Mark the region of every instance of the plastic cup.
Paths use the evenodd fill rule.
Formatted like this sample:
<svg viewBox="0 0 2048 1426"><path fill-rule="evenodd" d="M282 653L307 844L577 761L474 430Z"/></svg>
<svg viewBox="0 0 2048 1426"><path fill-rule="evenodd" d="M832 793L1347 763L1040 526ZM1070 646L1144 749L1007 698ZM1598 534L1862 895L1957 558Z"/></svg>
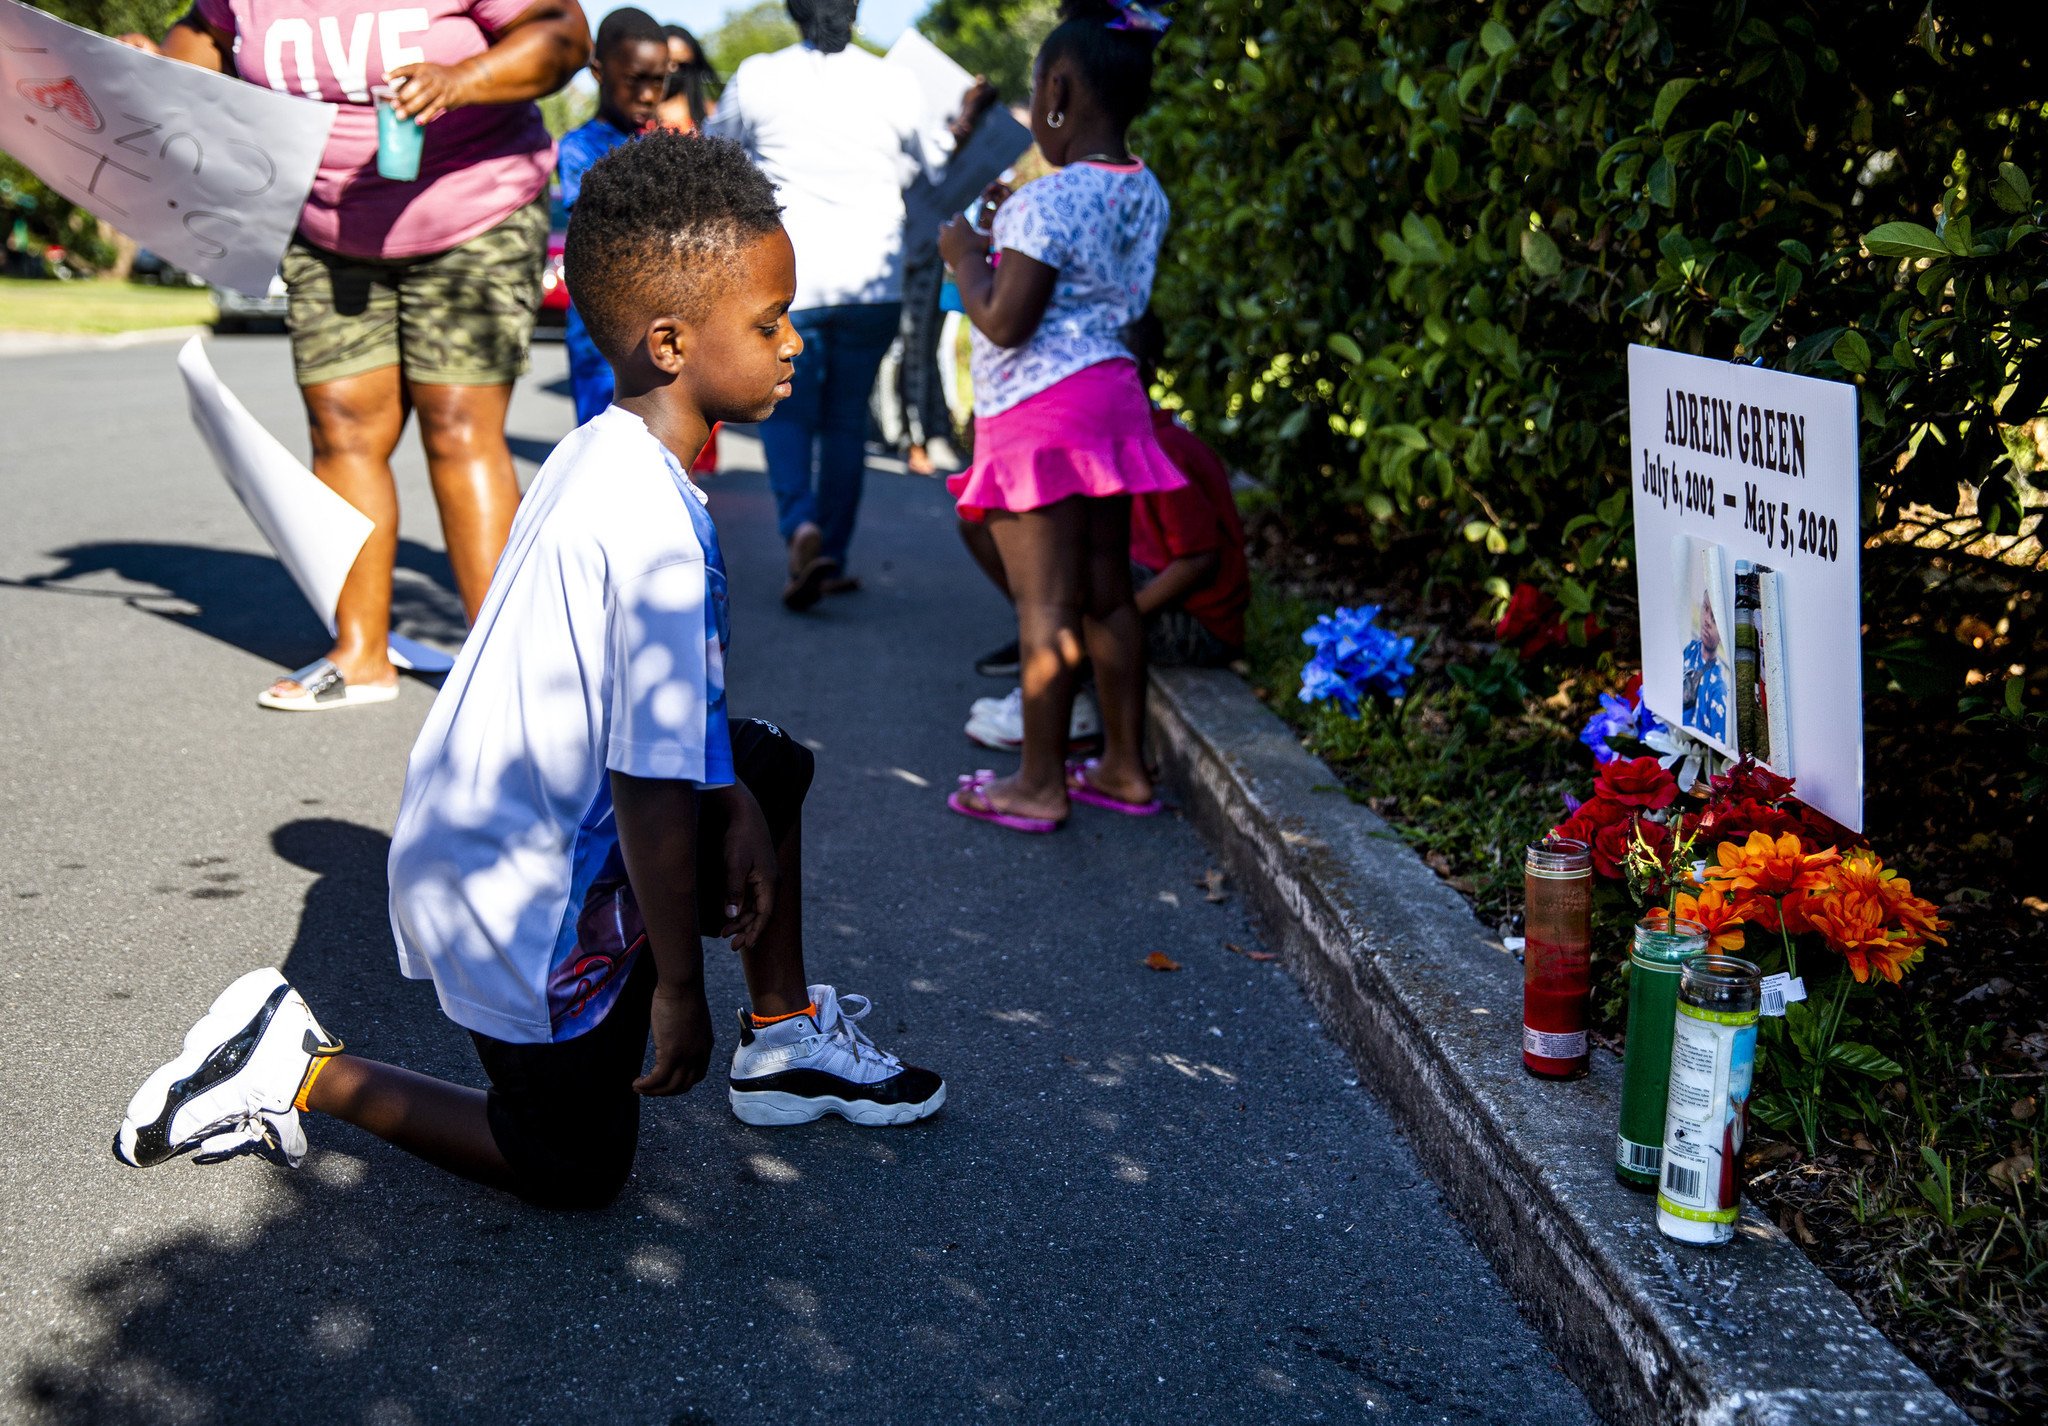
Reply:
<svg viewBox="0 0 2048 1426"><path fill-rule="evenodd" d="M397 88L390 85L377 85L371 91L375 103L378 129L377 171L380 176L391 181L410 182L418 179L424 140L423 127L417 120L401 117L396 108Z"/></svg>

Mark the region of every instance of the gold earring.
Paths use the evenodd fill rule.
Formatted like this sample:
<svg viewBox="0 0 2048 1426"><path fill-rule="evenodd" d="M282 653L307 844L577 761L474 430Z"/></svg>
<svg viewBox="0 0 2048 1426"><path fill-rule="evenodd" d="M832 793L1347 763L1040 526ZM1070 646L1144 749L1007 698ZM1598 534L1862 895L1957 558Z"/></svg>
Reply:
<svg viewBox="0 0 2048 1426"><path fill-rule="evenodd" d="M1062 127L1066 118L1063 111L1054 110L1047 113L1046 122L1048 127L1056 130Z"/></svg>

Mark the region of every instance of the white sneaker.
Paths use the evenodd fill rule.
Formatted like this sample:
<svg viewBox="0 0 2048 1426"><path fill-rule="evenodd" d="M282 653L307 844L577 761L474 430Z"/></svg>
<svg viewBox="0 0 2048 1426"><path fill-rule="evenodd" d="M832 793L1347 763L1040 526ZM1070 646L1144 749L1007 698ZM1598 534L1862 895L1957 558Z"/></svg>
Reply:
<svg viewBox="0 0 2048 1426"><path fill-rule="evenodd" d="M227 988L185 1036L182 1053L152 1073L132 1098L112 1148L117 1158L128 1166L149 1167L197 1148L197 1162L210 1163L250 1151L295 1168L308 1147L294 1102L314 1058L339 1053L343 1047L323 1030L298 992L275 969L267 968L246 974Z"/></svg>
<svg viewBox="0 0 2048 1426"><path fill-rule="evenodd" d="M982 746L1001 751L1014 751L1021 747L1023 737L1022 688L1014 688L1004 699L982 698L972 703L965 733L970 740ZM1088 688L1077 689L1069 724L1069 744L1086 744L1101 737L1101 719L1095 697Z"/></svg>
<svg viewBox="0 0 2048 1426"><path fill-rule="evenodd" d="M729 1098L735 1116L753 1126L804 1124L831 1112L861 1126L908 1124L937 1112L946 1100L945 1082L933 1071L907 1065L874 1045L856 1024L872 1009L867 997L849 994L842 1000L830 984L808 987L816 1013L794 1016L757 1029L745 1007L740 1010L740 1043L735 1052L729 1078Z"/></svg>

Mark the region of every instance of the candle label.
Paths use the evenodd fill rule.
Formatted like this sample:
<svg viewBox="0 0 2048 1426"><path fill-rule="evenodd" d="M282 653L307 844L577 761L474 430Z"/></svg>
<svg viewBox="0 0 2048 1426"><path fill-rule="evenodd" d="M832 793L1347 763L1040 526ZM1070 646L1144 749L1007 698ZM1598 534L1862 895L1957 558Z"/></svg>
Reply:
<svg viewBox="0 0 2048 1426"><path fill-rule="evenodd" d="M1682 1002L1678 1005L1673 1037L1662 1176L1657 1202L1660 1212L1692 1223L1733 1225L1738 1212L1740 1164L1754 1059L1756 1012L1717 1012Z"/></svg>
<svg viewBox="0 0 2048 1426"><path fill-rule="evenodd" d="M1618 1133L1616 1159L1617 1167L1630 1174L1638 1176L1646 1184L1653 1185L1659 1176L1662 1164L1662 1146L1639 1143Z"/></svg>
<svg viewBox="0 0 2048 1426"><path fill-rule="evenodd" d="M1524 1024L1524 1054L1554 1059L1571 1059L1588 1055L1588 1033L1583 1030L1567 1033L1553 1033L1539 1030Z"/></svg>

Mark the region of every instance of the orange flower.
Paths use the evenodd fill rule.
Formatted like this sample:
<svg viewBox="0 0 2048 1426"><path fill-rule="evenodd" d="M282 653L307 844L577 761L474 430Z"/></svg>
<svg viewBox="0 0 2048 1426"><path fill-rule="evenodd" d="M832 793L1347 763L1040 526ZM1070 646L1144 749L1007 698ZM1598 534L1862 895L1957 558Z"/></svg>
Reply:
<svg viewBox="0 0 2048 1426"><path fill-rule="evenodd" d="M1707 879L1723 885L1724 890L1756 897L1778 898L1815 889L1826 883L1826 869L1842 860L1839 852L1832 847L1818 852L1806 853L1797 834L1786 832L1775 838L1763 831L1752 831L1744 843L1722 842L1716 850L1716 864L1706 868Z"/></svg>
<svg viewBox="0 0 2048 1426"><path fill-rule="evenodd" d="M1894 983L1924 955L1924 949L1908 932L1890 927L1890 914L1883 897L1863 887L1839 886L1806 898L1805 913L1811 929L1822 936L1830 947L1844 956L1859 984L1867 981L1872 968Z"/></svg>
<svg viewBox="0 0 2048 1426"><path fill-rule="evenodd" d="M1930 942L1946 946L1946 940L1938 933L1950 928L1948 923L1938 918L1936 905L1913 894L1910 882L1895 871L1886 868L1874 852L1862 848L1846 856L1837 874L1848 884L1858 887L1882 902L1891 921L1917 946Z"/></svg>
<svg viewBox="0 0 2048 1426"><path fill-rule="evenodd" d="M1741 950L1746 942L1743 928L1748 907L1733 901L1717 886L1707 886L1697 896L1681 891L1676 895L1677 919L1696 923L1707 932L1709 951L1730 952ZM1660 930L1670 919L1664 907L1651 909L1645 919Z"/></svg>

